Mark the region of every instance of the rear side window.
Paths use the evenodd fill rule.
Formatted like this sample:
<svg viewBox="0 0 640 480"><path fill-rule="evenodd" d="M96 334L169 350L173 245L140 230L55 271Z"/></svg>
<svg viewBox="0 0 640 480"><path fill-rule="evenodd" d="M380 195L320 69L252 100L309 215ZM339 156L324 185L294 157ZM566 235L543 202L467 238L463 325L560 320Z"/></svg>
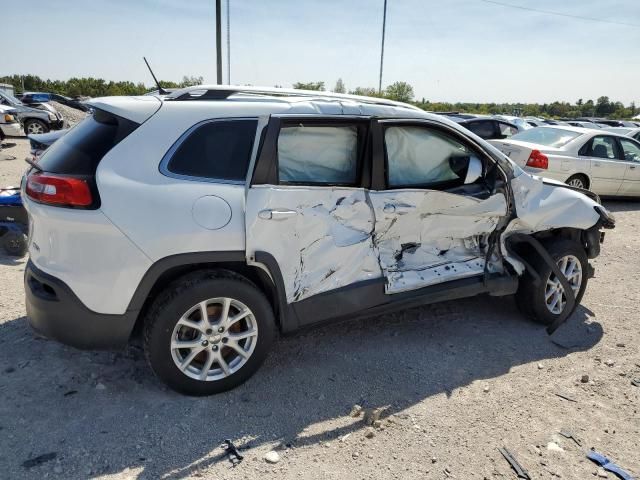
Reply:
<svg viewBox="0 0 640 480"><path fill-rule="evenodd" d="M279 180L281 184L317 184L354 185L357 179L358 169L358 127L354 125L326 126L307 125L281 127L278 142L278 168Z"/></svg>
<svg viewBox="0 0 640 480"><path fill-rule="evenodd" d="M567 144L576 138L582 135L582 133L575 132L568 130L546 127L542 127L523 131L511 137L512 140L528 142L551 147L559 148Z"/></svg>
<svg viewBox="0 0 640 480"><path fill-rule="evenodd" d="M462 125L475 134L484 139L489 139L494 138L495 131L494 130L494 125L493 121L476 121L474 122L470 122Z"/></svg>
<svg viewBox="0 0 640 480"><path fill-rule="evenodd" d="M39 161L39 166L46 172L62 174L85 175L94 175L98 165L101 160L108 152L137 128L139 124L119 116L97 109L93 115L89 116L52 144L45 152Z"/></svg>
<svg viewBox="0 0 640 480"><path fill-rule="evenodd" d="M166 170L175 175L208 179L239 181L245 180L257 127L257 120L253 119L210 121L197 126L180 142L166 165Z"/></svg>

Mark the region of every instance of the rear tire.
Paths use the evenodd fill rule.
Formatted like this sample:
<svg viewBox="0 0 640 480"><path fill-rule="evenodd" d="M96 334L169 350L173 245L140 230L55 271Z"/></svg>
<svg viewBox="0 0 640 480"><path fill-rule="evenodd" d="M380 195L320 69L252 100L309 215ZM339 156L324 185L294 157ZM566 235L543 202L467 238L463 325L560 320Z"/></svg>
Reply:
<svg viewBox="0 0 640 480"><path fill-rule="evenodd" d="M587 190L589 189L589 184L588 180L586 176L581 174L576 174L567 179L565 183L570 186Z"/></svg>
<svg viewBox="0 0 640 480"><path fill-rule="evenodd" d="M527 272L522 275L516 295L517 306L524 315L536 322L547 326L553 323L564 311L563 300L567 303L562 288L554 290L553 284L559 285L550 267L542 260L538 254L534 253L531 260L531 265L539 273L541 280L540 285L536 286L533 281L533 277ZM574 287L575 303L574 310L580 302L584 294L588 281L588 260L584 247L578 242L567 239L558 239L544 244L549 254L559 265L562 271L561 260L570 259L567 264L565 273L570 273L571 261L576 263L573 273L580 271L580 283ZM550 308L559 294L560 298L554 309ZM576 277L570 279L570 283L578 281Z"/></svg>
<svg viewBox="0 0 640 480"><path fill-rule="evenodd" d="M170 284L154 301L145 318L144 347L148 362L155 374L171 388L182 393L199 396L219 393L236 387L252 376L266 357L276 334L274 314L269 301L257 287L245 278L231 271L202 271L187 275Z"/></svg>

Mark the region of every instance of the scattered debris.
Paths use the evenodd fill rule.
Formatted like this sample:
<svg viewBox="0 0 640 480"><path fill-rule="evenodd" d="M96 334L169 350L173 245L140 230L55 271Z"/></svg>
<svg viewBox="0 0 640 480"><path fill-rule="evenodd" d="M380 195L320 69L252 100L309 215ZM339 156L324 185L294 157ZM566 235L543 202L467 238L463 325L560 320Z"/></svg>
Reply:
<svg viewBox="0 0 640 480"><path fill-rule="evenodd" d="M279 462L280 461L280 457L278 453L277 452L272 450L272 451L267 452L264 456L264 460L269 463L274 464Z"/></svg>
<svg viewBox="0 0 640 480"><path fill-rule="evenodd" d="M244 458L240 453L238 449L233 442L229 439L224 439L222 447L224 449L230 462L232 463L233 467L237 466Z"/></svg>
<svg viewBox="0 0 640 480"><path fill-rule="evenodd" d="M573 440L578 446L582 446L582 445L581 441L576 438L572 433L566 430L562 430L558 433L568 439L569 439Z"/></svg>
<svg viewBox="0 0 640 480"><path fill-rule="evenodd" d="M348 433L340 437L339 438L339 442L343 443L348 439L351 434L352 433Z"/></svg>
<svg viewBox="0 0 640 480"><path fill-rule="evenodd" d="M66 392L65 392L63 396L67 397L78 393L78 391L76 390L71 390Z"/></svg>
<svg viewBox="0 0 640 480"><path fill-rule="evenodd" d="M564 450L561 446L554 442L549 442L547 445L547 450L551 451L560 452L564 452Z"/></svg>
<svg viewBox="0 0 640 480"><path fill-rule="evenodd" d="M369 427L366 429L365 436L366 438L370 439L374 437L375 436L375 432L373 428L374 427Z"/></svg>
<svg viewBox="0 0 640 480"><path fill-rule="evenodd" d="M633 379L631 382L632 385L638 387L640 387L640 378L636 379Z"/></svg>
<svg viewBox="0 0 640 480"><path fill-rule="evenodd" d="M538 363L537 367L540 371L541 370L544 368L544 365L541 363Z"/></svg>
<svg viewBox="0 0 640 480"><path fill-rule="evenodd" d="M604 361L604 363L606 366L613 367L615 364L614 360L608 359Z"/></svg>
<svg viewBox="0 0 640 480"><path fill-rule="evenodd" d="M577 400L573 398L566 394L558 392L555 392L554 395L571 402L577 402Z"/></svg>
<svg viewBox="0 0 640 480"><path fill-rule="evenodd" d="M590 379L589 375L585 374L581 376L581 383L588 383Z"/></svg>
<svg viewBox="0 0 640 480"><path fill-rule="evenodd" d="M13 373L15 370L15 368L13 367L7 367L4 371L4 373Z"/></svg>
<svg viewBox="0 0 640 480"><path fill-rule="evenodd" d="M381 415L384 409L382 408L376 408L372 409L369 409L365 410L364 419L365 424L368 425L373 425L373 423L379 421Z"/></svg>
<svg viewBox="0 0 640 480"><path fill-rule="evenodd" d="M483 390L485 393L488 393L490 389L489 388L488 386L485 386Z"/></svg>
<svg viewBox="0 0 640 480"><path fill-rule="evenodd" d="M613 473L619 477L624 480L633 480L633 477L619 466L606 457L595 450L592 450L586 453L588 458L602 467L606 470Z"/></svg>
<svg viewBox="0 0 640 480"><path fill-rule="evenodd" d="M57 452L51 452L49 453L43 454L33 458L29 459L22 463L22 467L29 469L40 465L55 459L57 456Z"/></svg>
<svg viewBox="0 0 640 480"><path fill-rule="evenodd" d="M616 346L620 348L625 348L626 346L626 344L624 343L617 343Z"/></svg>
<svg viewBox="0 0 640 480"><path fill-rule="evenodd" d="M360 416L361 412L362 414L363 408L359 405L357 404L353 406L350 412L350 416L355 418L356 417Z"/></svg>
<svg viewBox="0 0 640 480"><path fill-rule="evenodd" d="M107 388L104 384L100 383L97 383L95 387L96 390L106 390Z"/></svg>
<svg viewBox="0 0 640 480"><path fill-rule="evenodd" d="M498 448L499 451L505 459L511 466L516 473L519 478L527 480L532 480L528 473L519 463L511 453L505 448Z"/></svg>

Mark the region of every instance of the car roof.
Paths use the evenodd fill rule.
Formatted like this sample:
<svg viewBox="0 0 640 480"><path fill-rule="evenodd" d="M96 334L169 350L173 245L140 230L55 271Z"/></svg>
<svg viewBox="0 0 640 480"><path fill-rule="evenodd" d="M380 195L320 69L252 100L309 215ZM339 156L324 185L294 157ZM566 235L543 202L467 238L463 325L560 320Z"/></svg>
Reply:
<svg viewBox="0 0 640 480"><path fill-rule="evenodd" d="M535 127L537 128L552 129L556 129L569 131L582 134L595 134L604 135L604 129L576 127L568 125L547 125L545 126ZM608 135L623 137L627 135L615 132L606 131ZM618 128L623 128L622 126Z"/></svg>
<svg viewBox="0 0 640 480"><path fill-rule="evenodd" d="M282 114L325 116L341 115L386 117L391 118L420 118L443 122L451 122L441 116L429 113L412 105L387 99L313 91L260 87L216 86L191 87L178 90L167 95L148 95L131 97L107 97L95 98L85 103L96 108L106 110L134 121L141 122L150 117L156 110L190 111L194 118L200 116L210 118L214 116L229 117L239 113L255 116Z"/></svg>

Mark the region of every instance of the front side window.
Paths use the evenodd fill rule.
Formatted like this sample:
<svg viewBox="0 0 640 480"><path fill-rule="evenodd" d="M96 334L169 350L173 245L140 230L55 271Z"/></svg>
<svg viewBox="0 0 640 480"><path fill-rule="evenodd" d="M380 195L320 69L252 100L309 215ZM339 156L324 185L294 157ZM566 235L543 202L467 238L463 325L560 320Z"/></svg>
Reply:
<svg viewBox="0 0 640 480"><path fill-rule="evenodd" d="M179 145L171 157L166 167L167 171L177 175L208 179L239 181L245 180L250 159L258 120L250 119L206 122L196 127Z"/></svg>
<svg viewBox="0 0 640 480"><path fill-rule="evenodd" d="M608 159L616 159L616 153L615 140L613 137L603 136L598 136L593 138L589 152L588 156L599 158Z"/></svg>
<svg viewBox="0 0 640 480"><path fill-rule="evenodd" d="M387 161L387 177L389 187L449 188L463 183L469 159L477 155L456 139L442 132L427 128L415 126L393 126L385 129L385 145Z"/></svg>
<svg viewBox="0 0 640 480"><path fill-rule="evenodd" d="M278 171L280 184L355 185L357 181L358 167L358 127L354 125L328 125L298 124L294 126L285 126L281 128L278 139Z"/></svg>
<svg viewBox="0 0 640 480"><path fill-rule="evenodd" d="M640 146L636 143L630 140L620 139L620 144L622 148L624 155L625 160L629 161L640 162Z"/></svg>

